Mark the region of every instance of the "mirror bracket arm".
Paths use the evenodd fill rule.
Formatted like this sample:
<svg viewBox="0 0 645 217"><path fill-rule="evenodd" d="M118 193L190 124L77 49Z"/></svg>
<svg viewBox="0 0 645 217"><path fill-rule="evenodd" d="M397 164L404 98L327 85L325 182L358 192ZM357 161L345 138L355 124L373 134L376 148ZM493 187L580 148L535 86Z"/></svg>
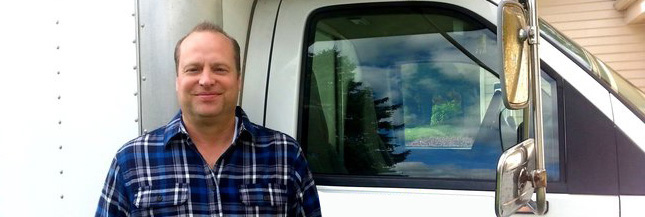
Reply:
<svg viewBox="0 0 645 217"><path fill-rule="evenodd" d="M546 170L542 169L537 169L539 170L534 170L531 175L532 177L532 182L535 188L542 188L547 187L547 175Z"/></svg>
<svg viewBox="0 0 645 217"><path fill-rule="evenodd" d="M535 45L539 44L538 41L537 37L539 37L537 33L537 29L536 26L529 26L528 29L528 34L529 38L528 43L531 45Z"/></svg>

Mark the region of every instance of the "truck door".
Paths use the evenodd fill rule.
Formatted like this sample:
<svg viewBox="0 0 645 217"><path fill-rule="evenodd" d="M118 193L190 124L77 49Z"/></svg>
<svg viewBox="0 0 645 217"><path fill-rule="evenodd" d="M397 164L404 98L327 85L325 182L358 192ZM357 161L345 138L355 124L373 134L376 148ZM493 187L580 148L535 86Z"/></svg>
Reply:
<svg viewBox="0 0 645 217"><path fill-rule="evenodd" d="M562 109L564 117L563 121L566 126L564 133L565 135L567 171L565 176L567 184L566 192L583 200L603 197L611 200L592 209L603 211L609 209L607 205L616 203L616 195L620 195L620 216L643 216L639 208L645 201L645 187L641 184L645 173L645 151L645 137L642 133L645 129L645 94L628 82L612 69L564 36L548 24L542 22L541 29L544 41L540 47L542 59L549 71L557 71L561 76L562 84L559 88L565 98Z"/></svg>
<svg viewBox="0 0 645 217"><path fill-rule="evenodd" d="M495 5L485 1L417 2L359 3L368 1L280 1L276 18L266 79L266 94L264 111L254 113L257 121L267 126L295 136L303 146L318 186L324 216L494 216L495 169L501 152L517 142L517 133L521 125L521 113L504 109L499 91L498 58L495 30ZM566 194L563 137L561 78L552 72L544 73L543 90L546 126L556 130L545 132L547 167L550 191L563 194L549 194L550 209L546 216L595 215L618 216L617 197L590 197ZM590 204L602 204L611 208L602 211L587 209ZM251 36L249 43L260 40ZM250 95L245 86L245 99Z"/></svg>

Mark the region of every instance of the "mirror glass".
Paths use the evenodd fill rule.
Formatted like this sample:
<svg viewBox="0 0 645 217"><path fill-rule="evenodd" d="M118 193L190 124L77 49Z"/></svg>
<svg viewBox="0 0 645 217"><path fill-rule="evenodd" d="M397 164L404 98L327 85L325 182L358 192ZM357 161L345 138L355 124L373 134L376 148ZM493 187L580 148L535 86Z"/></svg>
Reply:
<svg viewBox="0 0 645 217"><path fill-rule="evenodd" d="M497 174L497 183L495 195L495 207L497 216L509 216L523 206L528 204L534 191L529 172L535 170L535 151L533 139L528 139L514 146L509 149L502 154L498 163Z"/></svg>
<svg viewBox="0 0 645 217"><path fill-rule="evenodd" d="M500 73L500 78L502 85L502 91L505 106L510 109L521 109L527 106L529 98L529 47L527 42L528 30L526 26L526 15L521 5L515 1L503 1L500 5L498 11L498 19L497 38L502 56L502 65L503 73Z"/></svg>

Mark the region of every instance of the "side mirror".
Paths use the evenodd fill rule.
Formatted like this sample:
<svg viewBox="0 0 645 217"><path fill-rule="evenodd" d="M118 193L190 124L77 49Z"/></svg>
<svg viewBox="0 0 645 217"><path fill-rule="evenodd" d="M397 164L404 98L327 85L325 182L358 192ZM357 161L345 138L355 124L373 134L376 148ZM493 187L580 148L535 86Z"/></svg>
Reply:
<svg viewBox="0 0 645 217"><path fill-rule="evenodd" d="M503 71L500 76L503 100L506 107L510 109L524 109L523 123L526 130L533 126L534 139L529 139L511 148L503 153L498 163L495 209L498 216L509 216L525 205L529 205L534 214L544 215L547 209L546 196L547 176L545 168L544 155L541 91L540 62L538 53L539 33L539 26L537 20L537 0L525 0L526 8L516 1L504 0L498 7L498 21L497 38L502 56L502 67ZM524 130L523 137L529 137L530 131ZM532 196L535 191L537 200L532 201ZM531 103L531 108L525 108Z"/></svg>
<svg viewBox="0 0 645 217"><path fill-rule="evenodd" d="M532 182L534 181L532 171L535 171L535 147L533 139L528 139L514 146L509 149L502 154L499 160L497 170L497 182L495 198L495 209L497 216L509 216L514 213L520 208L526 205L530 205L532 195L535 189Z"/></svg>
<svg viewBox="0 0 645 217"><path fill-rule="evenodd" d="M503 71L500 75L502 87L502 95L505 106L510 109L520 109L524 108L528 105L529 97L529 87L530 57L529 48L527 40L529 32L526 16L523 6L516 1L512 1L504 0L498 7L498 17L497 40L502 58L502 67Z"/></svg>

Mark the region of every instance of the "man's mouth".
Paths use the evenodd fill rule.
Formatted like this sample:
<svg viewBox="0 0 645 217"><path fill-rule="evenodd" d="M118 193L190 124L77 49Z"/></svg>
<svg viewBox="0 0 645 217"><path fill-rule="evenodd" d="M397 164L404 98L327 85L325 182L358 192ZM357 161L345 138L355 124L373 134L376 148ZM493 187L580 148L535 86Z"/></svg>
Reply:
<svg viewBox="0 0 645 217"><path fill-rule="evenodd" d="M197 93L194 95L199 96L205 96L216 95L220 95L219 93L213 92L205 92L203 93Z"/></svg>
<svg viewBox="0 0 645 217"><path fill-rule="evenodd" d="M197 93L193 95L197 97L198 98L204 100L210 100L214 99L219 96L223 94L222 93L212 92L199 92L201 93Z"/></svg>

